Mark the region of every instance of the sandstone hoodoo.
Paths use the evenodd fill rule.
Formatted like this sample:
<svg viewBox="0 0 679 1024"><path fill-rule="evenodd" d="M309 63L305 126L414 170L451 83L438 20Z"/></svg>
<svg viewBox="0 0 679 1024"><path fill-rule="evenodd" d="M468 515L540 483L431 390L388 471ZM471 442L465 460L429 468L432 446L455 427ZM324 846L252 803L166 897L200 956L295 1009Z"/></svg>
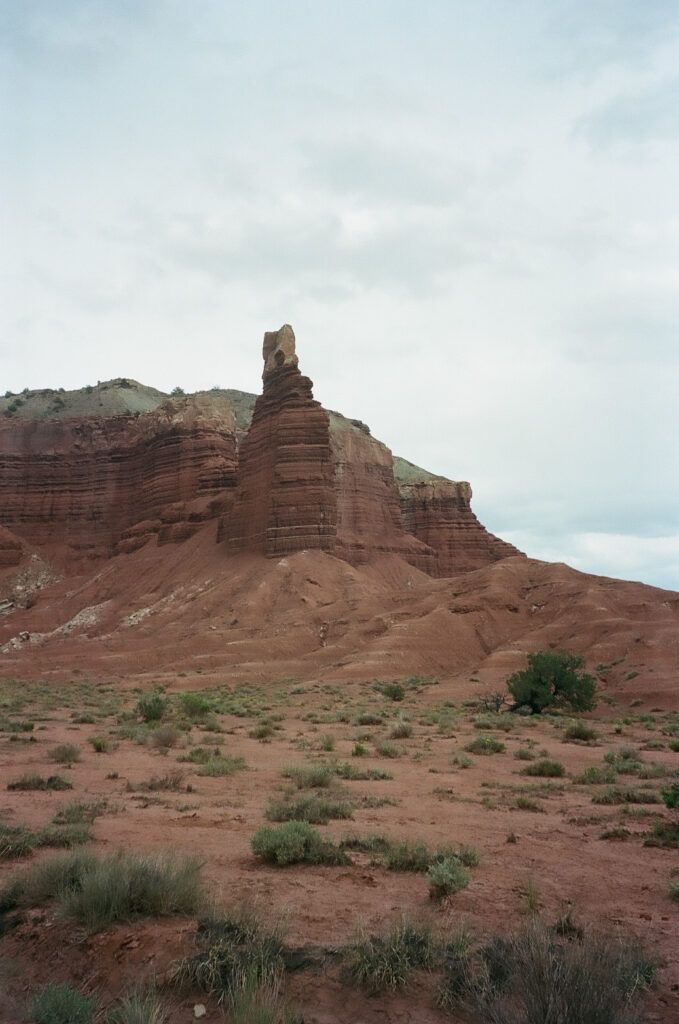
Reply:
<svg viewBox="0 0 679 1024"><path fill-rule="evenodd" d="M230 552L251 551L274 555L305 549L332 550L335 542L336 521L332 455L330 446L328 413L312 397L312 382L299 371L293 329L285 324L279 331L265 333L263 349L263 394L257 399L250 428L239 453L238 482L234 504L225 517L220 537L224 535Z"/></svg>

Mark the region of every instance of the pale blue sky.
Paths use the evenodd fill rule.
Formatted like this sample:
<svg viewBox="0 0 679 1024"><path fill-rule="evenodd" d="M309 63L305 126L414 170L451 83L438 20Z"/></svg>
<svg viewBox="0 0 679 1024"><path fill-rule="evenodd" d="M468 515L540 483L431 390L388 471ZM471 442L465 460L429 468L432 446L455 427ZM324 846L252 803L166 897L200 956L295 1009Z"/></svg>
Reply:
<svg viewBox="0 0 679 1024"><path fill-rule="evenodd" d="M533 555L592 571L679 588L679 189L679 6L675 0L459 0L244 3L204 0L0 0L0 184L3 245L0 254L0 388L76 387L123 374L164 389L220 386L259 390L262 333L287 321L294 325L302 367L324 405L364 419L395 452L436 472L473 483L475 511L487 526Z"/></svg>

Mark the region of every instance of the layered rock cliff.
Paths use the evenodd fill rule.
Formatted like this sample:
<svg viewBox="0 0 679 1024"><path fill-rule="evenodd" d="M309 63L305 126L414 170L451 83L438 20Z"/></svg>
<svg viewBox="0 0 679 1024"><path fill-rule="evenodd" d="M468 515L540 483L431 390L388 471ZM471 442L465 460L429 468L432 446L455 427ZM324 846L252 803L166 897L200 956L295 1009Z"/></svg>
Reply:
<svg viewBox="0 0 679 1024"><path fill-rule="evenodd" d="M0 522L19 538L39 547L62 549L64 557L107 557L122 540L121 550L131 550L155 535L166 540L184 539L209 512L205 504L234 483L236 462L235 417L229 406L203 395L169 400L147 414L36 420L18 416L0 423L0 475L3 498L0 510Z"/></svg>
<svg viewBox="0 0 679 1024"><path fill-rule="evenodd" d="M124 378L74 392L38 391L0 398L0 480L3 498L0 507L0 570L18 565L27 550L39 549L65 567L82 561L131 553L148 544L180 543L211 520L217 521L221 556L247 551L275 557L297 550L320 549L358 566L381 554L395 554L431 576L447 576L474 569L519 552L483 529L470 508L471 486L432 475L398 458L361 423L327 411L313 398L311 381L300 373L291 326L265 334L262 395L216 389L191 396L168 396Z"/></svg>
<svg viewBox="0 0 679 1024"><path fill-rule="evenodd" d="M468 482L455 482L429 473L398 457L394 462L394 475L398 486L405 530L436 551L436 565L427 570L433 575L448 576L477 569L501 559L522 553L512 545L489 533L481 524L471 509L472 488Z"/></svg>

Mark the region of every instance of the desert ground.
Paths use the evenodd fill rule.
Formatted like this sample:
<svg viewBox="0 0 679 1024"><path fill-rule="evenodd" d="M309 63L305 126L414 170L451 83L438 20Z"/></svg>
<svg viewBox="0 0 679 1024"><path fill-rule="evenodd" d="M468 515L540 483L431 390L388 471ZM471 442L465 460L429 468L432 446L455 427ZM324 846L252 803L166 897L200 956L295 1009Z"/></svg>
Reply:
<svg viewBox="0 0 679 1024"><path fill-rule="evenodd" d="M178 982L178 965L199 952L198 919L255 910L264 928L280 928L286 947L308 951L299 969L285 971L277 1000L309 1024L468 1020L464 1007L439 1007L441 967L413 971L401 986L372 993L350 976L347 949L361 934L377 934L404 919L429 927L440 944L464 934L477 946L521 929L537 918L551 926L565 920L582 929L635 938L656 967L654 984L640 997L644 1021L679 1021L678 901L670 897L672 880L679 876L676 850L670 842L677 815L663 805L659 791L679 775L679 715L667 704L650 707L624 662L596 666L601 694L596 712L582 717L560 713L526 717L493 709L493 698L503 690L466 673L337 681L272 677L267 683L242 683L216 671L102 678L82 668L60 678L3 682L0 710L0 812L5 842L0 868L5 894L16 874L57 855L87 848L102 856L120 850L197 857L206 895L200 912L151 918L141 915L100 928L72 919L54 898L3 909L1 942L3 1021L25 1022L36 986L50 980L68 983L94 995L103 1014L138 986L156 987L170 1024L195 1019L194 1006L209 1020L229 1019L229 1000ZM315 793L322 837L344 848L345 864L268 864L252 852L251 839L264 826L274 827ZM432 898L426 869L401 871L416 844L462 850L468 866L469 884L442 898ZM356 841L377 835L405 845L391 867L378 846ZM605 691L612 673L630 676L624 698ZM32 839L18 857L9 841L20 829ZM550 760L549 774L526 774Z"/></svg>

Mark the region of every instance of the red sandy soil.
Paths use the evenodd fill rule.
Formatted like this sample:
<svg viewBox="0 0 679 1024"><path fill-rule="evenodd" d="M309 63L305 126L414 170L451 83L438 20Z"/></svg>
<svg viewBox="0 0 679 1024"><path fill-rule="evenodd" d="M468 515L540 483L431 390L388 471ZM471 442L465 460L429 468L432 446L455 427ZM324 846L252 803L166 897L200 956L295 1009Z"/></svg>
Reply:
<svg viewBox="0 0 679 1024"><path fill-rule="evenodd" d="M591 803L600 786L577 785L572 778L623 744L666 766L666 776L645 783L657 792L679 768L679 754L669 747L679 705L677 682L679 594L578 573L567 567L514 557L457 577L435 581L393 556L357 569L328 554L301 552L276 560L243 556L224 561L209 527L184 544L119 556L87 576L55 583L37 593L34 606L0 619L3 678L1 698L13 720L29 718L36 723L32 734L0 732L0 821L39 827L71 800L107 800L107 809L93 824L93 849L171 850L200 855L213 899L228 908L247 898L268 917L286 916L289 943L343 945L361 924L374 930L405 911L450 933L465 923L479 940L520 928L530 916L526 892L533 892L546 921L554 922L569 910L581 925L637 935L660 965L657 982L644 1003L644 1021L679 1022L679 903L668 898L669 880L678 867L677 851L642 845L655 820L672 816L660 803L637 807L643 817ZM319 827L331 839L380 831L394 838L472 844L483 855L468 887L441 904L430 900L425 875L386 871L358 853L350 867L267 867L255 860L249 839L265 822L265 806L285 783L281 773L287 765L331 757L393 771L393 780L341 783L352 794L392 797L395 804L355 810L353 819ZM98 994L104 1006L140 980L163 980L177 960L193 952L194 919L128 922L93 936L59 920L50 905L29 911L20 925L0 940L5 1022L24 1021L31 990L47 979L68 980ZM478 731L464 702L503 688L508 673L525 666L525 652L553 647L581 652L598 678L601 699L592 718L600 735L595 745L565 743L560 721L512 719L512 731L491 733L506 743L506 753L476 757L468 769L452 763ZM434 1006L435 978L420 976L404 990L373 998L351 986L334 967L329 973L298 972L289 981L286 994L308 1024L462 1021ZM138 692L161 684L168 692L217 690L245 706L245 715L224 712L206 742L199 724L166 753L118 735L117 713L135 708ZM529 794L540 810L516 810L517 787L546 780L524 778L514 752L529 743L565 764L564 788ZM176 757L200 742L246 759L247 768L227 778L200 777L194 764L177 764ZM62 770L75 784L71 793L7 791L7 783L27 771L49 775ZM205 1003L209 1020L223 1019L215 1002L194 992L186 996L165 988L171 1024L192 1020L194 1003ZM371 683L416 675L439 679L391 703ZM127 784L182 770L181 792L128 793ZM412 737L395 741L399 757L378 756L376 748L401 712L414 724ZM48 753L57 742L77 743L82 759L66 769L56 768ZM247 735L261 713L283 716L268 743ZM360 708L385 712L384 725L363 727L354 723ZM115 749L97 755L87 738L106 735ZM602 831L621 825L630 833L624 841L600 839ZM355 742L365 733L366 758L351 757ZM94 723L76 723L73 716L91 708ZM321 736L334 735L333 753L321 750ZM0 860L1 883L17 866ZM638 778L620 775L619 784L645 785Z"/></svg>

